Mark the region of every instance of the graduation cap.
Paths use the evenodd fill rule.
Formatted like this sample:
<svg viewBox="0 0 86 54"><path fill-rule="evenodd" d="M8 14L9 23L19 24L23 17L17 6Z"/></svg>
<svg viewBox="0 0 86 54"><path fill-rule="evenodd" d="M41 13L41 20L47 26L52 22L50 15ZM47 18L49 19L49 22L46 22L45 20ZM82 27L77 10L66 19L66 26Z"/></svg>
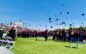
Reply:
<svg viewBox="0 0 86 54"><path fill-rule="evenodd" d="M49 22L52 23L51 19Z"/></svg>
<svg viewBox="0 0 86 54"><path fill-rule="evenodd" d="M83 13L80 15L84 16L86 14Z"/></svg>
<svg viewBox="0 0 86 54"><path fill-rule="evenodd" d="M50 26L50 28L53 28L53 26Z"/></svg>
<svg viewBox="0 0 86 54"><path fill-rule="evenodd" d="M72 24L69 24L69 26L72 26Z"/></svg>
<svg viewBox="0 0 86 54"><path fill-rule="evenodd" d="M69 12L66 13L69 14Z"/></svg>
<svg viewBox="0 0 86 54"><path fill-rule="evenodd" d="M55 20L58 21L58 18Z"/></svg>
<svg viewBox="0 0 86 54"><path fill-rule="evenodd" d="M62 12L60 12L60 15L62 15Z"/></svg>
<svg viewBox="0 0 86 54"><path fill-rule="evenodd" d="M62 22L62 24L65 24L65 22Z"/></svg>
<svg viewBox="0 0 86 54"><path fill-rule="evenodd" d="M48 19L51 20L51 18Z"/></svg>

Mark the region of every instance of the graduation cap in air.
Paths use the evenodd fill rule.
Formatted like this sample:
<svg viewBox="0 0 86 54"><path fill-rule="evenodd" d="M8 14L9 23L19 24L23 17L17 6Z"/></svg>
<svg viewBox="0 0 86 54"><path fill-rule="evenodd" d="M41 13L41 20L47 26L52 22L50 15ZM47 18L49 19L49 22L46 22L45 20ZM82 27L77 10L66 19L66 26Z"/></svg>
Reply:
<svg viewBox="0 0 86 54"><path fill-rule="evenodd" d="M62 15L62 12L58 13L61 15Z"/></svg>
<svg viewBox="0 0 86 54"><path fill-rule="evenodd" d="M83 13L80 15L84 16L86 14Z"/></svg>
<svg viewBox="0 0 86 54"><path fill-rule="evenodd" d="M51 19L49 22L52 23Z"/></svg>
<svg viewBox="0 0 86 54"><path fill-rule="evenodd" d="M65 22L62 22L62 24L65 24Z"/></svg>
<svg viewBox="0 0 86 54"><path fill-rule="evenodd" d="M51 20L51 18L48 19Z"/></svg>
<svg viewBox="0 0 86 54"><path fill-rule="evenodd" d="M53 26L50 26L50 28L53 28Z"/></svg>
<svg viewBox="0 0 86 54"><path fill-rule="evenodd" d="M55 20L58 21L58 18Z"/></svg>
<svg viewBox="0 0 86 54"><path fill-rule="evenodd" d="M69 12L66 13L69 14Z"/></svg>
<svg viewBox="0 0 86 54"><path fill-rule="evenodd" d="M72 24L69 24L69 26L72 26Z"/></svg>

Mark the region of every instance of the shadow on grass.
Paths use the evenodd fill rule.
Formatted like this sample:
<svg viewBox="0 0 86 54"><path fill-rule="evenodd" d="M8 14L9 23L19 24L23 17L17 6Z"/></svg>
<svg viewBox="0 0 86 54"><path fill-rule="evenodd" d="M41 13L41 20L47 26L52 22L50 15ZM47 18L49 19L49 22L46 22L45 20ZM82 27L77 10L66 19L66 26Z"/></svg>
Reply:
<svg viewBox="0 0 86 54"><path fill-rule="evenodd" d="M71 46L70 46L66 46L64 47L71 48Z"/></svg>
<svg viewBox="0 0 86 54"><path fill-rule="evenodd" d="M78 47L77 47L65 46L67 48L71 48L78 49Z"/></svg>

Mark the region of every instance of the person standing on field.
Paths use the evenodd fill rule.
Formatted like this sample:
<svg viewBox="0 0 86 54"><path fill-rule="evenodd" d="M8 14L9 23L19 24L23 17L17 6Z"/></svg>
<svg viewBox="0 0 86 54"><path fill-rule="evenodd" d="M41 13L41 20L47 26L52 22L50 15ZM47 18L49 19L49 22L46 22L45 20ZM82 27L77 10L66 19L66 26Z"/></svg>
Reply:
<svg viewBox="0 0 86 54"><path fill-rule="evenodd" d="M15 41L16 35L16 31L14 27L12 27L10 31L9 29L9 36L13 39L11 40Z"/></svg>

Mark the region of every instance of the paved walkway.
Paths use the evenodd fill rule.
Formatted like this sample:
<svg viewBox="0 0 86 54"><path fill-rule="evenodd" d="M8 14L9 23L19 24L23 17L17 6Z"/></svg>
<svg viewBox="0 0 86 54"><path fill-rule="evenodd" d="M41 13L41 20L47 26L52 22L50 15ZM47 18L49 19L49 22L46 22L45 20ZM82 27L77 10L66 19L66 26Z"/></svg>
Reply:
<svg viewBox="0 0 86 54"><path fill-rule="evenodd" d="M0 54L14 54L12 51L2 46L0 46Z"/></svg>

